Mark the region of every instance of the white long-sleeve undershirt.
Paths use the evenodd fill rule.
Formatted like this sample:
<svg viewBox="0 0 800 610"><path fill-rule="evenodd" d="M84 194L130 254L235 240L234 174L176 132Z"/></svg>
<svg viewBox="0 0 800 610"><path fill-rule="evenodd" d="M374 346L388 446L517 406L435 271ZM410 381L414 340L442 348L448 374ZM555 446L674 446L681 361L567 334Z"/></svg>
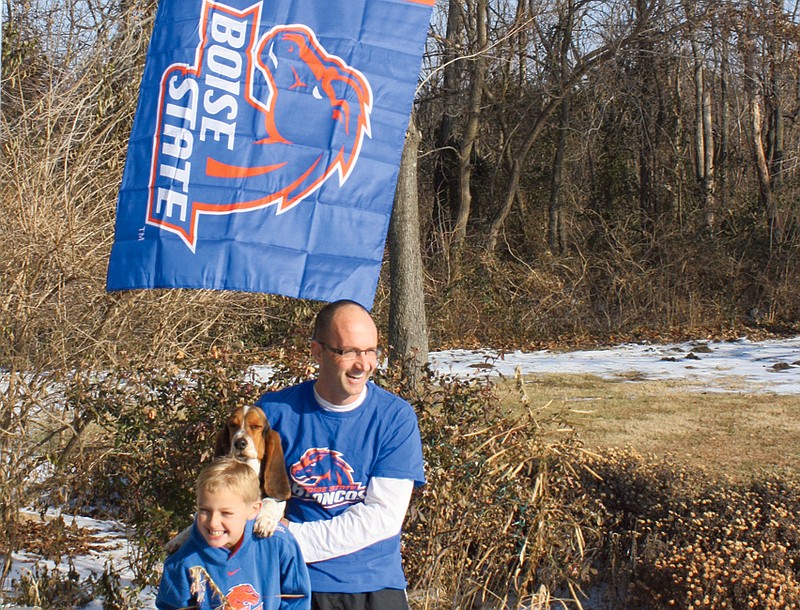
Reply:
<svg viewBox="0 0 800 610"><path fill-rule="evenodd" d="M312 563L348 554L395 535L400 531L410 500L414 484L412 480L381 477L372 477L369 482L363 503L355 504L333 518L326 520L289 524L289 530L297 540L306 563Z"/></svg>

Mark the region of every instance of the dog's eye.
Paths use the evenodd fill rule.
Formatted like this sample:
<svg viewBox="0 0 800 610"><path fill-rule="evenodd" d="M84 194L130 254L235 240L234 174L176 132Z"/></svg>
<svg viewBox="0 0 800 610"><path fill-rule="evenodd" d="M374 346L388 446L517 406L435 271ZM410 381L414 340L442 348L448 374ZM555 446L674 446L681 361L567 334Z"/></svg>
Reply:
<svg viewBox="0 0 800 610"><path fill-rule="evenodd" d="M263 426L259 424L254 424L250 426L250 429L256 431L261 430Z"/></svg>

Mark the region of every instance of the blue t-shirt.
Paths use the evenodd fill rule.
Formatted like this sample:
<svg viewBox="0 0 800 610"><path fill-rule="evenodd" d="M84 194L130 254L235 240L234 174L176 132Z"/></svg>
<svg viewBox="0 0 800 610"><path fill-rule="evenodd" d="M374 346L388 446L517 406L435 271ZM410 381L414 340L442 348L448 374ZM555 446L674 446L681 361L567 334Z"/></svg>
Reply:
<svg viewBox="0 0 800 610"><path fill-rule="evenodd" d="M265 412L272 426L280 435L293 495L287 504L286 516L290 521L303 522L330 519L354 504L363 502L370 479L380 477L412 480L418 486L425 482L420 434L416 414L409 403L369 382L365 402L349 412L328 412L319 406L313 392L314 380L273 393L265 394L257 403ZM400 554L400 533L353 553L308 565L313 591L352 593L368 592L387 588L404 589L406 585Z"/></svg>
<svg viewBox="0 0 800 610"><path fill-rule="evenodd" d="M296 540L284 527L279 525L274 534L267 538L254 537L252 519L246 525L243 542L233 554L229 549L209 547L194 524L190 539L175 553L166 559L155 605L160 610L174 610L196 605L201 610L213 610L221 606L221 600L213 591L209 579L225 595L234 608L248 608L263 610L310 610L310 585L308 573ZM192 584L199 579L202 583L200 594L192 592Z"/></svg>

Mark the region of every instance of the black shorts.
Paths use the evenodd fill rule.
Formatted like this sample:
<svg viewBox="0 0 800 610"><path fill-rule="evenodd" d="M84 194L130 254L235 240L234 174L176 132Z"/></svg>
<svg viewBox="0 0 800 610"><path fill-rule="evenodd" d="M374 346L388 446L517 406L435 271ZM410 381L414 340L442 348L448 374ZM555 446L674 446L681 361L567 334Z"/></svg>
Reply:
<svg viewBox="0 0 800 610"><path fill-rule="evenodd" d="M312 592L311 610L408 610L408 604L405 590L397 589L384 589L373 592L351 594L343 593L322 593Z"/></svg>

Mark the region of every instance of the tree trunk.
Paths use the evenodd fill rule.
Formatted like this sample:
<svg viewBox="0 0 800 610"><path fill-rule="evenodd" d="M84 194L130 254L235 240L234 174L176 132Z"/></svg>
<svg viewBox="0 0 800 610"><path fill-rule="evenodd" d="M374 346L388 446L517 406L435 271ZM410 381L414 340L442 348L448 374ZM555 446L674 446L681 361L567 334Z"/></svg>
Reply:
<svg viewBox="0 0 800 610"><path fill-rule="evenodd" d="M561 25L562 36L558 61L554 71L561 83L561 101L559 121L558 139L553 164L551 180L551 188L548 212L548 246L552 253L561 253L565 248L565 231L561 201L562 173L566 142L570 118L570 90L566 83L569 71L569 50L572 44L572 26L574 11L574 5L572 1L568 1Z"/></svg>
<svg viewBox="0 0 800 610"><path fill-rule="evenodd" d="M766 99L768 111L768 133L766 138L768 145L767 153L772 181L773 192L779 190L783 177L784 153L784 130L783 109L779 71L779 64L781 60L781 47L783 36L778 29L778 22L782 13L781 2L773 0L770 13L771 31L770 30L769 55L767 59L769 66L769 89Z"/></svg>
<svg viewBox="0 0 800 610"><path fill-rule="evenodd" d="M419 379L422 367L428 362L428 342L423 283L424 273L420 248L419 214L417 176L417 158L421 135L411 115L400 167L394 205L388 235L390 272L389 349L389 365L405 367L405 372L414 383Z"/></svg>
<svg viewBox="0 0 800 610"><path fill-rule="evenodd" d="M752 131L751 138L757 173L761 201L766 213L771 241L781 243L783 239L783 233L775 199L772 190L771 177L763 142L763 114L760 101L754 96L750 99L751 107Z"/></svg>
<svg viewBox="0 0 800 610"><path fill-rule="evenodd" d="M434 222L440 233L449 235L452 230L457 206L456 202L458 198L457 151L453 133L455 120L459 113L458 109L461 63L458 59L460 42L463 32L463 17L460 0L449 0L446 35L442 46L443 106L442 115L436 135L436 148L438 152L434 172L435 189L434 210Z"/></svg>
<svg viewBox="0 0 800 610"><path fill-rule="evenodd" d="M746 32L743 38L740 31L743 64L744 84L750 111L751 125L751 145L759 187L760 199L766 215L769 233L771 242L781 243L783 239L783 229L776 202L772 189L770 170L763 142L763 127L764 119L761 100L756 86L757 78L755 67L755 50Z"/></svg>
<svg viewBox="0 0 800 610"><path fill-rule="evenodd" d="M457 253L460 249L466 237L467 227L472 207L471 182L473 160L472 155L478 135L480 124L480 114L485 84L486 60L484 56L488 42L487 25L487 12L488 0L477 0L475 20L476 25L475 40L475 55L472 62L469 102L467 112L468 118L461 141L459 152L459 191L460 195L458 212L454 228L453 243L453 250Z"/></svg>
<svg viewBox="0 0 800 610"><path fill-rule="evenodd" d="M703 199L705 218L705 226L711 232L715 231L717 220L717 209L714 158L714 149L711 92L704 88L702 108L702 124L704 153L703 162L704 167L703 186Z"/></svg>
<svg viewBox="0 0 800 610"><path fill-rule="evenodd" d="M570 104L569 98L566 94L562 101L559 122L559 131L557 145L552 169L550 197L548 211L548 247L553 254L562 252L564 244L561 243L562 225L561 187L563 162L566 144L567 129L569 120Z"/></svg>
<svg viewBox="0 0 800 610"><path fill-rule="evenodd" d="M673 77L672 125L672 139L671 146L674 151L681 151L684 140L684 124L682 116L683 108L683 77L680 63L677 63ZM677 211L677 219L679 227L683 229L684 218L682 186L680 177L674 188L668 188L672 198L672 205ZM671 169L674 176L679 177L683 175L683 159L681 154L674 154Z"/></svg>
<svg viewBox="0 0 800 610"><path fill-rule="evenodd" d="M706 229L713 234L717 219L714 171L714 146L712 116L711 94L705 84L704 59L701 55L694 37L691 41L694 59L695 101L696 106L695 133L695 157L696 179L700 189L704 216L703 222Z"/></svg>
<svg viewBox="0 0 800 610"><path fill-rule="evenodd" d="M698 45L692 37L691 45L693 54L694 64L695 104L695 170L696 180L698 184L702 184L704 177L704 173L705 167L704 163L705 153L703 120L704 77L703 61L699 54Z"/></svg>
<svg viewBox="0 0 800 610"><path fill-rule="evenodd" d="M720 73L720 115L721 121L718 170L719 186L718 191L721 199L720 204L724 210L727 200L727 175L728 147L730 127L730 106L728 88L729 58L729 51L727 43L727 31L722 38L721 62Z"/></svg>
<svg viewBox="0 0 800 610"><path fill-rule="evenodd" d="M511 163L510 174L508 180L508 184L503 201L496 213L491 223L488 234L486 244L486 249L490 255L495 252L499 238L501 230L514 202L522 170L522 159L527 155L519 155L514 157Z"/></svg>
<svg viewBox="0 0 800 610"><path fill-rule="evenodd" d="M461 11L460 0L450 0L449 3L446 36L443 46L442 66L443 82L444 107L437 139L437 146L443 147L450 144L452 137L454 119L456 115L454 103L459 91L459 64L457 51L462 31L461 22Z"/></svg>

